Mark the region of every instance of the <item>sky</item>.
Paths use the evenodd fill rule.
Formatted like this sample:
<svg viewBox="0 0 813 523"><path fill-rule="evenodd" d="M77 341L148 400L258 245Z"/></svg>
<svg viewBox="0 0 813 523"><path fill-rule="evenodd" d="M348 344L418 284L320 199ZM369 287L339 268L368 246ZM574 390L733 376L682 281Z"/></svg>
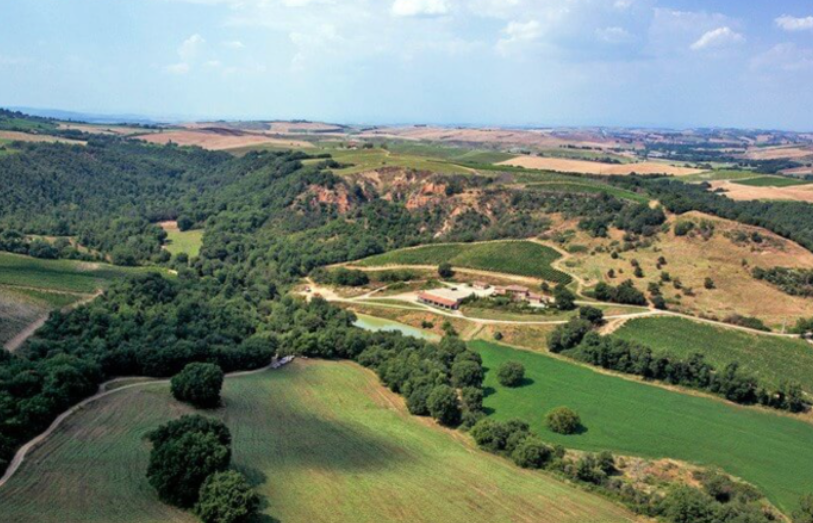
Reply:
<svg viewBox="0 0 813 523"><path fill-rule="evenodd" d="M813 0L0 0L0 106L18 106L181 119L307 119L346 123L419 123L455 125L556 126L745 127L813 131Z"/></svg>

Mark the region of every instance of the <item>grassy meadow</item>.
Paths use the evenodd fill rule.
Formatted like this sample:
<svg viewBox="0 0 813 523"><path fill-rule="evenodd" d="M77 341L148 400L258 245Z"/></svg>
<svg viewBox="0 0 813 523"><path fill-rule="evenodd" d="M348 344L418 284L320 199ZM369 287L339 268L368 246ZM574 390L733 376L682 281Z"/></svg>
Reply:
<svg viewBox="0 0 813 523"><path fill-rule="evenodd" d="M369 149L349 150L336 149L328 151L337 162L344 164L352 164L348 167L334 170L336 174L341 175L359 173L385 167L400 167L418 170L424 170L444 174L468 174L473 173L471 169L445 161L424 156L397 153L378 148Z"/></svg>
<svg viewBox="0 0 813 523"><path fill-rule="evenodd" d="M370 522L394 521L468 523L472 521L507 522L616 522L633 520L627 512L603 499L568 486L544 474L520 469L506 460L474 449L468 438L408 414L401 399L384 390L373 374L350 363L299 361L281 370L227 380L224 390L224 408L212 412L230 427L234 440L234 465L252 481L264 500L262 522ZM144 477L150 448L143 438L146 432L191 410L171 398L166 383L120 391L79 412L31 456L0 493L0 502L5 520L21 523L58 523L80 521L84 523L181 523L197 521L193 516L161 504Z"/></svg>
<svg viewBox="0 0 813 523"><path fill-rule="evenodd" d="M708 362L720 369L732 362L739 362L742 369L757 376L761 381L776 386L784 379L800 383L806 392L813 393L813 346L802 340L755 334L696 322L679 317L654 317L629 320L614 336L649 346L657 353L669 353L686 358L697 352L703 354Z"/></svg>
<svg viewBox="0 0 813 523"><path fill-rule="evenodd" d="M0 286L0 347L9 341L26 327L51 310L66 307L82 299L81 295L46 292L25 288L18 288L7 286Z"/></svg>
<svg viewBox="0 0 813 523"><path fill-rule="evenodd" d="M570 276L552 267L551 264L562 256L552 248L529 241L497 241L495 242L427 245L415 248L401 249L364 259L354 264L362 266L409 265L436 265L447 262L454 266L544 279L557 283L568 283L573 280Z"/></svg>
<svg viewBox="0 0 813 523"><path fill-rule="evenodd" d="M545 440L571 448L590 451L609 450L617 453L652 458L672 458L706 466L716 466L757 486L780 509L788 511L796 507L801 496L810 492L813 485L813 425L807 422L749 407L743 407L716 400L668 390L647 384L599 373L591 369L539 354L518 350L484 341L474 341L470 346L480 354L487 369L485 406L495 418L503 420L518 418L527 421ZM586 430L578 435L566 436L553 433L544 425L544 415L557 406L569 406L580 415ZM501 363L510 360L521 362L525 367L529 383L513 390L498 384L495 371Z"/></svg>
<svg viewBox="0 0 813 523"><path fill-rule="evenodd" d="M200 229L194 230L181 231L176 228L166 228L167 236L167 245L164 247L174 256L180 253L185 253L192 257L198 256L202 245L204 230Z"/></svg>

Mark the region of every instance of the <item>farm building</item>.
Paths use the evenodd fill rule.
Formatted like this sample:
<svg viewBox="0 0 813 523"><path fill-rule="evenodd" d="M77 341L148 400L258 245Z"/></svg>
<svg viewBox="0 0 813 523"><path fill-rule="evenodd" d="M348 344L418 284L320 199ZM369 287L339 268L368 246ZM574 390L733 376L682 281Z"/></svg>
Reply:
<svg viewBox="0 0 813 523"><path fill-rule="evenodd" d="M462 301L462 298L454 298L441 296L436 292L422 292L418 294L419 302L432 306L450 310L458 310Z"/></svg>
<svg viewBox="0 0 813 523"><path fill-rule="evenodd" d="M474 289L479 290L486 290L490 288L490 286L488 283L480 281L474 281L472 285Z"/></svg>
<svg viewBox="0 0 813 523"><path fill-rule="evenodd" d="M507 286L496 286L494 290L494 296L509 296L515 299L527 299L531 292L527 287L516 285L511 285Z"/></svg>

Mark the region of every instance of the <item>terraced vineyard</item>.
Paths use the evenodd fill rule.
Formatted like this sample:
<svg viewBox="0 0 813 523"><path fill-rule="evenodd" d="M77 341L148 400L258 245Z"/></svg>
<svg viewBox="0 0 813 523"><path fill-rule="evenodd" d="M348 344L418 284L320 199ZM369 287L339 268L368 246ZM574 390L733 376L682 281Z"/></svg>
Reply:
<svg viewBox="0 0 813 523"><path fill-rule="evenodd" d="M571 283L572 277L552 267L551 263L562 256L552 248L529 241L499 241L467 244L447 244L427 245L415 248L402 249L371 257L354 263L357 265L369 267L391 265L435 265L446 262L459 267L538 278L557 283Z"/></svg>
<svg viewBox="0 0 813 523"><path fill-rule="evenodd" d="M760 335L704 324L681 318L660 317L656 318L641 318L628 321L615 335L629 341L639 342L652 348L657 352L668 353L685 358L697 353L703 354L708 361L720 369L733 362L738 362L743 369L755 375L762 381L775 387L783 380L799 382L807 393L813 393L813 346L802 340Z"/></svg>
<svg viewBox="0 0 813 523"><path fill-rule="evenodd" d="M502 420L517 418L527 421L544 439L567 447L591 451L608 450L624 454L656 458L668 457L707 466L716 466L757 486L777 506L786 511L796 507L801 496L807 494L813 482L813 446L813 425L802 420L674 391L601 373L547 356L518 350L477 340L470 345L481 354L487 372L485 387L493 391L485 398L485 406L495 418ZM578 435L564 436L549 431L544 424L544 416L551 408L569 406L580 415L586 431ZM495 369L508 359L524 364L530 384L514 389L505 388L497 382Z"/></svg>
<svg viewBox="0 0 813 523"><path fill-rule="evenodd" d="M385 391L371 373L349 363L299 361L283 369L227 380L224 392L225 407L213 413L228 423L234 438L234 465L250 479L264 499L264 514L257 521L308 522L346 521L378 523L382 521L445 522L617 522L634 520L627 512L607 501L554 480L545 474L520 470L506 460L473 449L467 440L408 414L401 399ZM89 523L181 523L197 521L192 515L160 503L145 478L149 449L143 435L163 422L188 412L188 408L172 400L165 384L120 391L81 411L41 447L34 452L8 484L0 490L3 520L18 523L63 523L67 521Z"/></svg>

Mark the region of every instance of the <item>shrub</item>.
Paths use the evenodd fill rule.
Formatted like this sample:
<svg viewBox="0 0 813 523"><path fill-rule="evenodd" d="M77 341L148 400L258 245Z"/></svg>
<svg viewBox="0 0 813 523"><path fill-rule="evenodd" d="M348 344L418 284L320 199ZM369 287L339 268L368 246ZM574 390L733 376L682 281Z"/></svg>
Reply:
<svg viewBox="0 0 813 523"><path fill-rule="evenodd" d="M559 407L550 411L546 417L546 423L549 429L554 432L567 435L574 434L582 427L580 418L574 411L566 407Z"/></svg>
<svg viewBox="0 0 813 523"><path fill-rule="evenodd" d="M674 234L677 236L685 236L694 228L695 224L690 221L680 221L675 224L674 229Z"/></svg>
<svg viewBox="0 0 813 523"><path fill-rule="evenodd" d="M807 495L801 498L799 507L793 514L793 523L813 523L813 495Z"/></svg>
<svg viewBox="0 0 813 523"><path fill-rule="evenodd" d="M661 506L663 514L667 520L676 523L713 523L718 520L715 518L715 510L714 501L711 497L700 491L694 488L686 486L679 486L669 493L663 500Z"/></svg>
<svg viewBox="0 0 813 523"><path fill-rule="evenodd" d="M199 492L199 500L195 507L195 512L204 523L238 523L246 521L255 514L259 506L259 497L254 493L245 477L236 471L227 471L213 474L206 479Z"/></svg>
<svg viewBox="0 0 813 523"><path fill-rule="evenodd" d="M537 469L542 467L552 458L552 449L536 437L527 437L515 448L511 456L514 463L523 468Z"/></svg>
<svg viewBox="0 0 813 523"><path fill-rule="evenodd" d="M186 365L181 372L171 379L171 390L174 397L180 401L186 402L200 408L209 408L216 407L220 401L220 395L224 379L224 374L221 368L217 365L205 363L191 363Z"/></svg>
<svg viewBox="0 0 813 523"><path fill-rule="evenodd" d="M584 320L588 321L594 325L599 325L603 323L603 311L595 307L589 306L582 306L579 310L579 317Z"/></svg>
<svg viewBox="0 0 813 523"><path fill-rule="evenodd" d="M587 333L591 331L593 326L589 321L573 318L566 324L558 326L549 336L548 341L548 347L551 352L558 353L573 348L579 344Z"/></svg>
<svg viewBox="0 0 813 523"><path fill-rule="evenodd" d="M434 388L427 399L427 405L429 412L433 418L443 425L452 427L458 425L461 419L461 411L459 401L455 390L446 385L441 385Z"/></svg>
<svg viewBox="0 0 813 523"><path fill-rule="evenodd" d="M508 361L500 365L498 369L498 380L501 385L508 387L514 387L518 386L523 382L525 375L525 367L520 363L512 361Z"/></svg>
<svg viewBox="0 0 813 523"><path fill-rule="evenodd" d="M715 284L713 280L709 277L706 277L704 281L704 285L705 289L710 290L714 289L715 288Z"/></svg>
<svg viewBox="0 0 813 523"><path fill-rule="evenodd" d="M499 422L489 419L484 419L475 424L470 433L479 447L492 452L497 452L503 450L510 435L506 426Z"/></svg>
<svg viewBox="0 0 813 523"><path fill-rule="evenodd" d="M442 278L446 279L451 278L455 275L455 273L450 263L443 263L438 266L438 275Z"/></svg>

